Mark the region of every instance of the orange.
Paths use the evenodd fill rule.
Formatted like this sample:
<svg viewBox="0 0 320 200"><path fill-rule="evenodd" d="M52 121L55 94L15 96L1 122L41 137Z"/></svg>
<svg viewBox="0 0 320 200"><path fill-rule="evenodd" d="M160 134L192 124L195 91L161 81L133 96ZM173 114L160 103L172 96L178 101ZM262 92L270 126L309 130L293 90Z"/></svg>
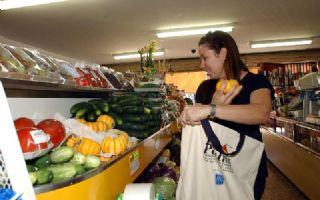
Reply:
<svg viewBox="0 0 320 200"><path fill-rule="evenodd" d="M239 85L239 84L237 80L231 79L229 80L227 80L227 84L223 92L224 94L229 92L229 91L234 84L236 84L237 88ZM225 80L221 79L217 82L216 86L216 90L219 91L221 89L223 81Z"/></svg>

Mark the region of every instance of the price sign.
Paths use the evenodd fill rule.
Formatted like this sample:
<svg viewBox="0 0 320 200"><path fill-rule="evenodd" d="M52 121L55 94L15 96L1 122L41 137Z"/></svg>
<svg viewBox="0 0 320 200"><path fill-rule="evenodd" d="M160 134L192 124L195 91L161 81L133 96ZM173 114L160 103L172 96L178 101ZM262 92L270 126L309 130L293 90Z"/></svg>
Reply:
<svg viewBox="0 0 320 200"><path fill-rule="evenodd" d="M132 176L140 167L140 154L138 150L134 151L129 157L130 169L130 175Z"/></svg>

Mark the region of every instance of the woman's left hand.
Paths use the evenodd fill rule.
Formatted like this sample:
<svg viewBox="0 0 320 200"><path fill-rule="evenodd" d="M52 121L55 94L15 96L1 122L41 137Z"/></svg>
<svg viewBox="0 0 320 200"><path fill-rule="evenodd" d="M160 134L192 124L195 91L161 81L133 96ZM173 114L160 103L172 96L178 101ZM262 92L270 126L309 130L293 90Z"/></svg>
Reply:
<svg viewBox="0 0 320 200"><path fill-rule="evenodd" d="M198 104L196 105L191 105L185 106L183 111L179 119L179 120L184 128L185 125L199 125L201 120L204 119L205 119L209 116L211 111L211 107L208 105L204 105Z"/></svg>
<svg viewBox="0 0 320 200"><path fill-rule="evenodd" d="M213 94L212 101L213 103L217 105L220 104L230 104L235 97L239 94L242 89L242 85L237 86L239 85L234 84L228 92L224 94L223 92L227 84L227 81L224 81L222 84L221 89Z"/></svg>

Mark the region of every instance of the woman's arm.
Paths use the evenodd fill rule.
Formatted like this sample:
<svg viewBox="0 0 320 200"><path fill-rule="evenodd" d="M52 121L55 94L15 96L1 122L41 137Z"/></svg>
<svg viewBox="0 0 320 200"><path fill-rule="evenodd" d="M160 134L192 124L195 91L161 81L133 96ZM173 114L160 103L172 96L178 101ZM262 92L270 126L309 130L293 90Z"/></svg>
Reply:
<svg viewBox="0 0 320 200"><path fill-rule="evenodd" d="M269 89L265 88L261 88L251 93L250 98L250 104L241 105L218 104L216 107L216 113L215 117L225 120L232 121L237 123L248 124L259 124L263 123L267 121L272 107L271 98L271 93ZM186 106L181 115L180 120L183 126L187 124L193 125L200 124L200 120L207 118L211 111L210 106L206 105L195 105L193 106Z"/></svg>
<svg viewBox="0 0 320 200"><path fill-rule="evenodd" d="M270 90L266 88L261 88L251 93L250 98L250 104L244 105L231 105L221 104L217 105L215 117L225 120L232 121L238 123L247 124L251 125L252 124L259 124L267 122L270 112L272 108L271 97Z"/></svg>

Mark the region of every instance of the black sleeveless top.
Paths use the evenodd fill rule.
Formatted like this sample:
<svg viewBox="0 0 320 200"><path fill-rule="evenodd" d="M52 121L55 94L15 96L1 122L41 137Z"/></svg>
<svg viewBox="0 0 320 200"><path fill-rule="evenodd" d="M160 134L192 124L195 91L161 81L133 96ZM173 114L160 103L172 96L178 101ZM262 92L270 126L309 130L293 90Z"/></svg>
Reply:
<svg viewBox="0 0 320 200"><path fill-rule="evenodd" d="M236 105L243 104L250 104L250 94L254 91L259 89L264 88L270 89L271 93L271 98L274 99L274 90L272 86L269 82L263 75L257 74L258 75L248 72L246 76L241 80L239 82L243 87L239 95L233 99L231 103ZM255 125L251 125L241 124L216 118L214 118L214 121L220 124L230 128L238 132L254 138L262 142L262 137L259 128L259 124ZM209 79L211 80L206 80L201 83L198 88L196 94L195 99L196 103L209 104L215 91L217 80Z"/></svg>

